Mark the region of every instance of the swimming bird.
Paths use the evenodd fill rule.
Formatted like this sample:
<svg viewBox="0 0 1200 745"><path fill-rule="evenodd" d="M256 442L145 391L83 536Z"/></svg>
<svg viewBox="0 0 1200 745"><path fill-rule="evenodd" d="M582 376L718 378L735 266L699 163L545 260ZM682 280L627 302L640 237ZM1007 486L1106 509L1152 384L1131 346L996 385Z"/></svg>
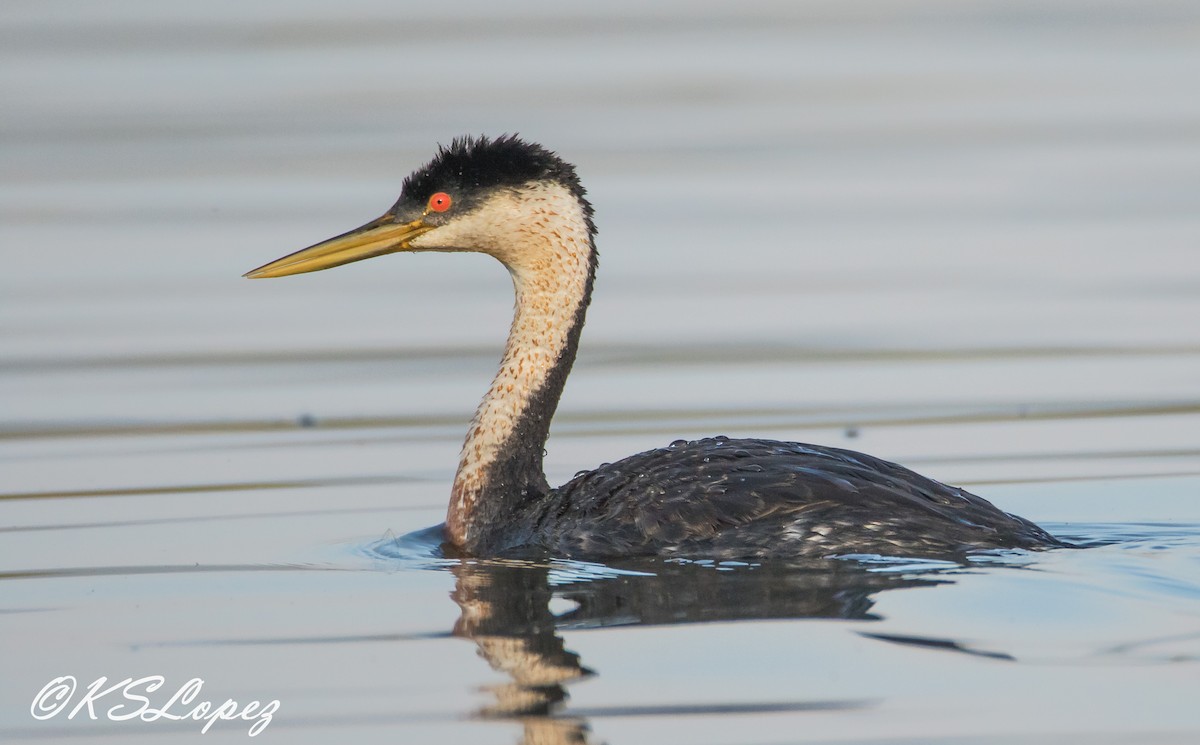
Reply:
<svg viewBox="0 0 1200 745"><path fill-rule="evenodd" d="M483 252L501 261L509 271L515 290L515 313L499 369L470 424L451 489L444 536L457 552L478 556L536 554L591 559L644 555L715 559L802 558L865 554L917 556L954 556L985 549L1054 547L1062 544L1032 522L1004 512L982 498L875 457L843 449L782 441L718 437L677 442L583 472L558 488L550 488L542 467L550 423L576 355L597 268L594 214L574 167L546 148L515 136L457 138L404 180L398 201L380 219L247 272L246 278L266 278L315 271L399 251Z"/></svg>

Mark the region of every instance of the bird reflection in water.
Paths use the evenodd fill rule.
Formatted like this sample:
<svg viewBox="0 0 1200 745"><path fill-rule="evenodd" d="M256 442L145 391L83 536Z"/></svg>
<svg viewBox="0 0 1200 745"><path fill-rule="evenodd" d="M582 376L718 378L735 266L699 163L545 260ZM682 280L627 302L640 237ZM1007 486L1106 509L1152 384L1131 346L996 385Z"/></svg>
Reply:
<svg viewBox="0 0 1200 745"><path fill-rule="evenodd" d="M546 567L525 566L497 563L464 563L452 568L457 580L452 597L462 610L453 635L471 639L492 668L510 677L512 682L488 687L496 702L479 710L478 715L485 718L515 718L522 722L524 730L521 742L529 745L588 743L586 722L580 718L551 716L567 698L564 685L591 676L591 671L581 665L578 655L565 649L562 637L555 633L555 619L548 606L552 595Z"/></svg>
<svg viewBox="0 0 1200 745"><path fill-rule="evenodd" d="M793 562L735 566L644 560L606 567L566 562L464 560L450 569L457 579L452 596L462 611L452 633L475 643L479 653L493 669L509 677L511 682L487 687L495 702L476 711L480 718L514 720L523 724L523 744L588 743L589 716L713 713L713 705L634 707L573 712L566 708L567 686L596 674L565 646L559 630L721 621L818 618L871 620L875 594L883 590L934 585L950 581L931 570L924 573L886 571L849 561ZM871 706L862 699L752 703L719 709L741 713L843 709ZM568 601L575 607L557 616L549 606L553 597Z"/></svg>

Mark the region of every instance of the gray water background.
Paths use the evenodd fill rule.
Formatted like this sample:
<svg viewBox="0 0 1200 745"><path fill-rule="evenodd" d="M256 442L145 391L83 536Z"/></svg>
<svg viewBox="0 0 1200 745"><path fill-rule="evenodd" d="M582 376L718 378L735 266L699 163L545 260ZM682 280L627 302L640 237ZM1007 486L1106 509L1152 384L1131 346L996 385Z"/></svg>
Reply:
<svg viewBox="0 0 1200 745"><path fill-rule="evenodd" d="M165 676L170 691L200 676L205 698L282 701L263 738L281 742L525 743L1062 742L1195 743L1200 731L1200 7L1188 2L624 3L8 2L0 14L0 740L7 742L246 742L246 722L215 724L34 719L29 704L51 678ZM952 567L880 565L893 589L842 592L840 611L808 613L779 601L734 620L735 603L664 605L686 624L615 617L571 624L576 591L600 603L625 579L603 567L559 563L539 588L571 586L549 602L563 644L595 675L563 683L570 698L546 716L482 715L516 678L491 666L504 656L465 620L467 609L507 604L507 570L442 567L427 539L403 537L440 521L465 424L493 371L510 318L511 286L502 267L477 255L404 255L288 279L247 282L241 272L377 216L392 204L404 176L456 134L520 132L576 162L597 210L601 269L581 353L551 434L549 481L683 436L765 436L862 449L960 485L1095 548ZM725 567L743 590L762 569ZM692 588L690 577L649 588Z"/></svg>

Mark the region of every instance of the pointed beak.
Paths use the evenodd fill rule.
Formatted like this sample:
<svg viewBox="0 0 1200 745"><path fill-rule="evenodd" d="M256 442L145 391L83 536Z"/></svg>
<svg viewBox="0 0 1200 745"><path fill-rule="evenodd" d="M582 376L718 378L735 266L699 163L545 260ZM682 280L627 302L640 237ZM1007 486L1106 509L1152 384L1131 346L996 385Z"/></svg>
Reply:
<svg viewBox="0 0 1200 745"><path fill-rule="evenodd" d="M268 278L317 271L394 252L409 250L411 240L435 228L420 219L404 224L395 223L392 215L388 214L351 231L311 246L264 265L243 275L247 278Z"/></svg>

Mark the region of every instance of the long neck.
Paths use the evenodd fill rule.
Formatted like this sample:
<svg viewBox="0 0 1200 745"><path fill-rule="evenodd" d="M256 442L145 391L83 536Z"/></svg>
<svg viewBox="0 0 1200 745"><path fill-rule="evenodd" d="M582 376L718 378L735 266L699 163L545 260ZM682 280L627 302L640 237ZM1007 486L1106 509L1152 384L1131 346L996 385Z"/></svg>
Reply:
<svg viewBox="0 0 1200 745"><path fill-rule="evenodd" d="M543 455L551 421L573 363L596 269L591 223L581 204L565 190L550 188L532 200L526 194L521 211L543 219L525 219L530 228L510 234L517 237L491 252L509 268L515 288L515 312L500 368L474 416L461 453L447 516L447 535L454 544L478 554L494 552L521 541L521 516L550 490L543 472Z"/></svg>

